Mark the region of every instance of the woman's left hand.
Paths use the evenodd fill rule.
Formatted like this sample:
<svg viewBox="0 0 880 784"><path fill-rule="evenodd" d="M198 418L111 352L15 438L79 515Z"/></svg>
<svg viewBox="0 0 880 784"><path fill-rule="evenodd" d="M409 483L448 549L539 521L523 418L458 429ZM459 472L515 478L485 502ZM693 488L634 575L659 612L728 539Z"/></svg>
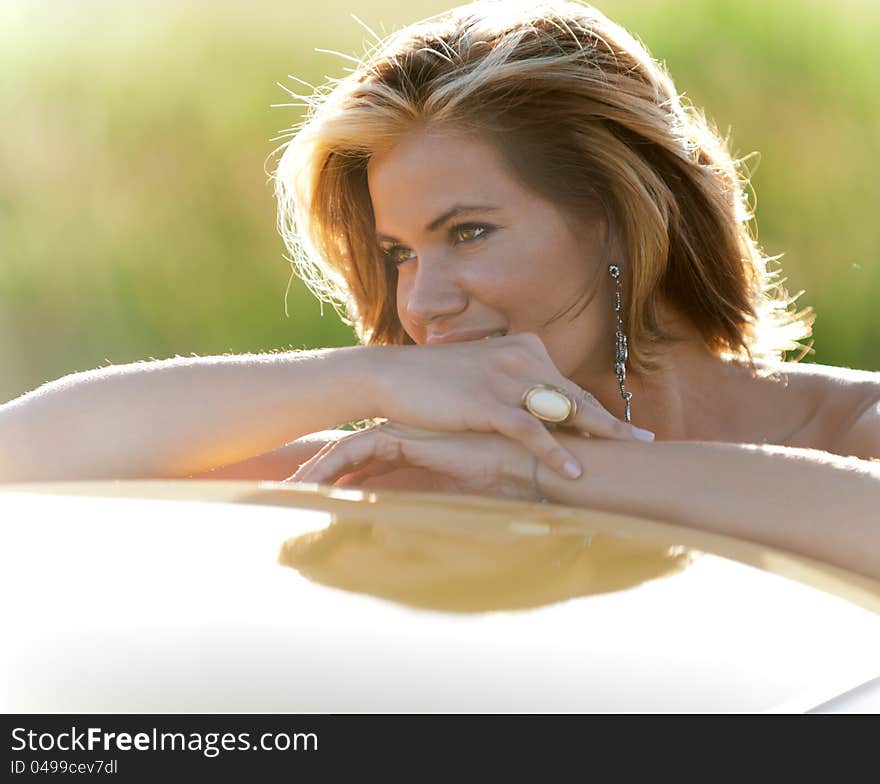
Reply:
<svg viewBox="0 0 880 784"><path fill-rule="evenodd" d="M333 484L348 473L345 486L356 485L359 481L401 468L421 468L438 475L438 490L470 494L490 495L520 500L535 500L530 477L532 454L521 444L499 433L433 431L388 421L375 427L355 432L326 445L285 481Z"/></svg>

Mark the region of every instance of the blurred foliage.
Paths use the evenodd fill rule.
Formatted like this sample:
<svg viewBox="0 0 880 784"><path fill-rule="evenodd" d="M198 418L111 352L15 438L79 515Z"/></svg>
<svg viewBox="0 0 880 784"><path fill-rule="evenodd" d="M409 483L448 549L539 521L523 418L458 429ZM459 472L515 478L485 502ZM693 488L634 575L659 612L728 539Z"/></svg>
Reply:
<svg viewBox="0 0 880 784"><path fill-rule="evenodd" d="M275 227L274 203L268 176L274 136L300 119L299 109L270 107L290 100L277 82L296 88L288 73L316 85L352 66L341 57L314 51L316 47L359 56L370 38L351 13L381 34L450 7L450 3L327 2L311 7L295 2L129 2L4 0L0 13L0 401L73 371L153 357L342 345L354 342L353 334L326 305L321 319L319 304L297 279L291 286L286 318L283 301L290 274ZM760 166L752 165L761 243L770 254L782 253L787 288L818 311L814 362L880 369L880 323L874 309L880 290L879 178L873 172L880 153L880 56L875 44L880 28L880 10L871 2L616 0L598 6L637 35L669 67L679 90L704 107L739 156L760 150Z"/></svg>

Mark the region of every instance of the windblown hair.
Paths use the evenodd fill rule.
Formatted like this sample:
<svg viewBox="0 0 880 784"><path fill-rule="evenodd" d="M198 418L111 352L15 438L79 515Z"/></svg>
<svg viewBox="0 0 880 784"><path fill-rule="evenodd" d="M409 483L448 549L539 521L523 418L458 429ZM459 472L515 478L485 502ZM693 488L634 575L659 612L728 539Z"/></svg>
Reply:
<svg viewBox="0 0 880 784"><path fill-rule="evenodd" d="M797 342L810 335L814 316L810 308L797 312L781 281L752 235L747 176L703 113L680 98L666 70L627 32L591 6L553 0L522 4L482 0L406 27L374 45L351 74L305 98L309 107L305 120L291 130L274 174L280 231L297 272L318 297L346 310L362 344L412 344L396 314L396 270L381 261L366 174L370 157L392 147L406 135L422 127L472 133L495 144L507 166L523 185L575 216L601 208L619 256L606 260L622 267L630 368L643 373L656 369L657 352L674 338L661 325L658 294L693 322L713 353L739 359L777 361L794 349L812 350Z"/></svg>

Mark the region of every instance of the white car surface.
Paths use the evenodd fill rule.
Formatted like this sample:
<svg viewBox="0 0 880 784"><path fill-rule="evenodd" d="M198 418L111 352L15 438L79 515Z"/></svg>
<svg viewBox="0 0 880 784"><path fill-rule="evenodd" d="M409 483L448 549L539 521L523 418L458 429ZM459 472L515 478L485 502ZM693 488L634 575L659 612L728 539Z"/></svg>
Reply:
<svg viewBox="0 0 880 784"><path fill-rule="evenodd" d="M880 701L880 586L867 578L753 544L646 520L553 506L391 491L371 492L268 482L183 480L6 485L0 488L0 589L3 597L2 712L211 712L238 713L485 712L653 712L878 711Z"/></svg>

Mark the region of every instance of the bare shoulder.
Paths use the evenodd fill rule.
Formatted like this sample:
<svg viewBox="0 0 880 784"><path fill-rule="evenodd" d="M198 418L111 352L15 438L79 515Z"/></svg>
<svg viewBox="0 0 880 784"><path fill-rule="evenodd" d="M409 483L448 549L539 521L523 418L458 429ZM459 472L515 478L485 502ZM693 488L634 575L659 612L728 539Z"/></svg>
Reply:
<svg viewBox="0 0 880 784"><path fill-rule="evenodd" d="M799 385L803 393L815 402L815 413L812 424L812 430L817 440L826 445L827 451L843 455L853 455L865 459L880 458L880 372L808 363L785 363L779 367L782 374L787 376L792 386Z"/></svg>

